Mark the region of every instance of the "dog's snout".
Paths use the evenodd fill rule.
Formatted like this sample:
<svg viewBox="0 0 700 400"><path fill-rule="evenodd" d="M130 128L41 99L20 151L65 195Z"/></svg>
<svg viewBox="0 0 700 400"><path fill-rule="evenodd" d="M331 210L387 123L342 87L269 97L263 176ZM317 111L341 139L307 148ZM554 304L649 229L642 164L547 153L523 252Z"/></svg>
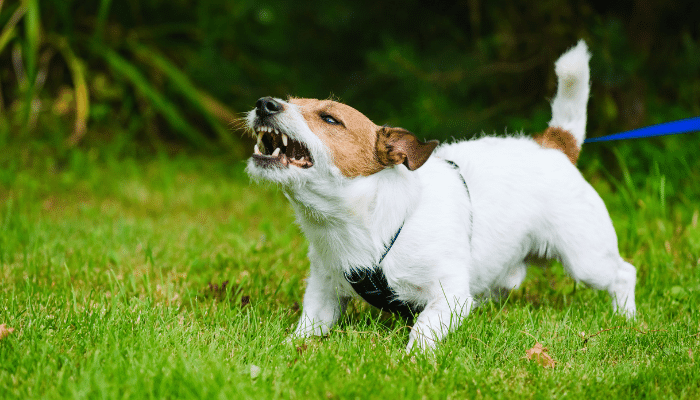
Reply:
<svg viewBox="0 0 700 400"><path fill-rule="evenodd" d="M259 99L256 103L256 113L258 117L264 117L278 113L283 110L283 105L278 102L271 97L264 97Z"/></svg>

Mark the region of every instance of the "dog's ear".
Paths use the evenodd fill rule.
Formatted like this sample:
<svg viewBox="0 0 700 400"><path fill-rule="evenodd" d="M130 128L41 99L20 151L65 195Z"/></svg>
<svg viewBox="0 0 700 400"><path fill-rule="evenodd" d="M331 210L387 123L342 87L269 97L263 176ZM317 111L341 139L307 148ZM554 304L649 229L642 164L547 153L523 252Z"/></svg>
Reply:
<svg viewBox="0 0 700 400"><path fill-rule="evenodd" d="M377 157L379 163L385 166L404 164L408 169L412 171L422 166L428 159L439 142L436 140L425 142L420 141L414 134L402 128L386 127L380 127L377 132L377 136L375 148Z"/></svg>

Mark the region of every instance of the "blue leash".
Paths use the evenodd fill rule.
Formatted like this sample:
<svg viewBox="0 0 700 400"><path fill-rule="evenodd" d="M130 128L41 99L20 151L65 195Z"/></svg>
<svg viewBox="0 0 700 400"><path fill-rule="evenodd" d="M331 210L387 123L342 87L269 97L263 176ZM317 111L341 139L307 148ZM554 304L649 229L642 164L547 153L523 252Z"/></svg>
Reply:
<svg viewBox="0 0 700 400"><path fill-rule="evenodd" d="M686 119L664 123L605 136L585 139L584 143L589 143L605 141L619 140L641 138L684 133L698 131L700 131L700 116Z"/></svg>

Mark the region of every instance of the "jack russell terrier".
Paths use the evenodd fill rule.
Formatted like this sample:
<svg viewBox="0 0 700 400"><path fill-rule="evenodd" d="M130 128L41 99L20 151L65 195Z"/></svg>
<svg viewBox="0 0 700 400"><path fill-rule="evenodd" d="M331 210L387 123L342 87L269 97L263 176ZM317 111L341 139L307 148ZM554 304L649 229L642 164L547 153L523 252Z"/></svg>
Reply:
<svg viewBox="0 0 700 400"><path fill-rule="evenodd" d="M613 310L630 318L635 315L636 268L621 258L613 225L603 201L575 166L585 135L589 89L589 51L582 40L554 63L559 83L548 128L540 136L488 137L438 146L438 141L422 142L406 129L376 125L352 107L332 100L260 98L245 119L257 142L246 169L251 178L278 183L294 208L298 224L309 241L310 274L308 278L301 317L292 337L325 336L343 313L351 297L360 296L379 308L409 316L418 315L409 337L407 348L429 349L460 324L474 305L475 296L487 296L504 289L519 288L532 258L559 259L570 277L597 289L606 289L612 297Z"/></svg>

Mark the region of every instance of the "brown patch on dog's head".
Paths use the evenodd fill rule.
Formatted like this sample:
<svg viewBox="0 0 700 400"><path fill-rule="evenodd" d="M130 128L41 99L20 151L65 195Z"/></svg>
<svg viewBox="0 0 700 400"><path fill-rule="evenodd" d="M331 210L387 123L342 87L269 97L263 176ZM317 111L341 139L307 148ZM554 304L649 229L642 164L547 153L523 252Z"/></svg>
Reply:
<svg viewBox="0 0 700 400"><path fill-rule="evenodd" d="M381 164L386 166L404 164L408 169L412 171L422 166L428 159L437 145L438 141L423 142L419 140L410 132L402 128L382 127L377 131L376 150L377 158Z"/></svg>
<svg viewBox="0 0 700 400"><path fill-rule="evenodd" d="M377 161L374 150L377 126L361 113L353 108L344 104L330 100L300 99L290 99L290 103L297 105L308 126L323 142L330 149L335 164L346 177L367 176L380 171L385 168Z"/></svg>
<svg viewBox="0 0 700 400"><path fill-rule="evenodd" d="M575 166L581 150L577 144L576 140L570 132L561 128L555 127L548 127L544 132L532 138L543 147L555 149L562 151L569 159Z"/></svg>
<svg viewBox="0 0 700 400"><path fill-rule="evenodd" d="M330 100L324 100L291 98L289 102L297 106L309 127L331 151L334 163L346 177L369 176L389 166L403 163L411 170L418 168L426 161L437 144L432 142L423 143L408 131L398 128L379 127L361 113L350 106Z"/></svg>

